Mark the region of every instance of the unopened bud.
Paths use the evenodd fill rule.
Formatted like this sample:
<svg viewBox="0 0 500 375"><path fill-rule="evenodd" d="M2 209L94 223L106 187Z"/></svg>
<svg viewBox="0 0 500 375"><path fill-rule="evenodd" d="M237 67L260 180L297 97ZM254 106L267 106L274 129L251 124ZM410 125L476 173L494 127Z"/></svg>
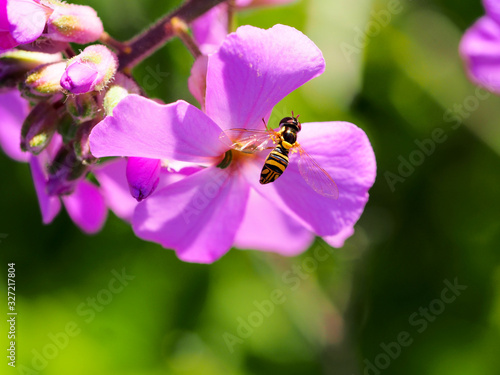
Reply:
<svg viewBox="0 0 500 375"><path fill-rule="evenodd" d="M79 123L82 123L91 120L96 117L99 109L96 100L92 94L83 94L81 95L69 96L66 101L66 107L69 113L73 118L73 119Z"/></svg>
<svg viewBox="0 0 500 375"><path fill-rule="evenodd" d="M128 160L126 170L126 175L131 195L139 202L153 193L158 185L161 169L161 160L145 158L129 157Z"/></svg>
<svg viewBox="0 0 500 375"><path fill-rule="evenodd" d="M116 73L118 62L116 55L103 45L93 45L86 48L78 55L68 60L66 69L60 80L61 86L66 90L74 94L80 94L92 91L100 91L109 83Z"/></svg>
<svg viewBox="0 0 500 375"><path fill-rule="evenodd" d="M73 149L63 146L59 151L53 161L48 170L49 174L47 185L47 194L51 196L67 195L73 192L76 185L76 180L83 176L88 171L89 167L78 159Z"/></svg>
<svg viewBox="0 0 500 375"><path fill-rule="evenodd" d="M14 87L23 79L27 72L41 65L62 60L61 54L51 54L18 50L11 50L0 55L0 88L10 88Z"/></svg>
<svg viewBox="0 0 500 375"><path fill-rule="evenodd" d="M46 36L54 40L66 42L72 42L80 44L86 44L98 40L103 31L103 25L95 10L88 6L69 4L51 0L50 5L53 11L47 22L47 29Z"/></svg>
<svg viewBox="0 0 500 375"><path fill-rule="evenodd" d="M62 90L60 83L61 77L64 73L66 64L65 62L58 62L41 66L29 72L27 77L21 88L22 94L27 98L42 98L56 94Z"/></svg>
<svg viewBox="0 0 500 375"><path fill-rule="evenodd" d="M24 151L28 151L36 155L40 153L49 143L56 129L57 116L57 112L52 105L45 101L42 101L35 106L24 121L21 132L21 149Z"/></svg>
<svg viewBox="0 0 500 375"><path fill-rule="evenodd" d="M120 101L130 94L140 94L140 89L135 81L121 73L117 73L113 82L105 94L102 103L107 116L111 115L114 109Z"/></svg>

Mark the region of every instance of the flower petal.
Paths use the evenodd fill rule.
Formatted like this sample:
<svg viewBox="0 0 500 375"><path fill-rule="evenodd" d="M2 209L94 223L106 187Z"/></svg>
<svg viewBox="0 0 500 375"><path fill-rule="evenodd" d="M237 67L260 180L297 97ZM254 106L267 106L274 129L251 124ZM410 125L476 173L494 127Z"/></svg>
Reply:
<svg viewBox="0 0 500 375"><path fill-rule="evenodd" d="M500 24L494 21L491 17L486 16L481 18L471 27L467 30L462 39L459 47L461 56L465 61L470 79L474 82L485 87L491 91L500 94Z"/></svg>
<svg viewBox="0 0 500 375"><path fill-rule="evenodd" d="M223 3L217 6L216 6L195 20L191 25L193 36L199 47L201 52L205 55L207 55L216 51L224 40L228 33L228 3Z"/></svg>
<svg viewBox="0 0 500 375"><path fill-rule="evenodd" d="M200 104L202 110L204 110L205 106L206 80L208 57L203 55L197 58L192 67L190 76L188 80L188 86L191 93Z"/></svg>
<svg viewBox="0 0 500 375"><path fill-rule="evenodd" d="M376 166L374 153L366 134L359 128L352 124L345 122L302 123L302 130L299 136L299 141L302 146L335 181L339 190L339 198L335 200L323 196L315 192L302 177L298 168L299 155L295 153L290 155L290 162L288 167L280 178L271 184L263 185L258 184L259 176L262 163L248 163L246 167L248 180L258 191L290 215L296 218L300 223L320 236L329 236L338 234L347 228L353 226L359 218L368 199L368 191L374 183L376 175Z"/></svg>
<svg viewBox="0 0 500 375"><path fill-rule="evenodd" d="M265 6L274 6L281 5L297 1L295 0L236 0L236 5L241 8L243 7L248 8L258 7Z"/></svg>
<svg viewBox="0 0 500 375"><path fill-rule="evenodd" d="M254 189L251 189L248 204L243 221L238 231L235 241L235 246L244 249L251 249L275 252L287 256L293 256L299 254L308 249L314 239L314 235L291 217L283 213L280 209L257 193Z"/></svg>
<svg viewBox="0 0 500 375"><path fill-rule="evenodd" d="M129 188L126 177L126 171L127 159L116 159L111 161L104 163L93 170L94 173L100 185L100 190L105 199L107 205L117 216L126 221L131 222L133 213L137 205L137 202L130 194Z"/></svg>
<svg viewBox="0 0 500 375"><path fill-rule="evenodd" d="M73 222L85 232L89 234L95 233L102 229L107 216L107 210L104 199L99 190L100 189L89 182L83 180L77 183L73 193L62 198L67 211Z"/></svg>
<svg viewBox="0 0 500 375"><path fill-rule="evenodd" d="M340 231L340 232L335 235L329 236L324 236L323 238L329 245L333 247L340 248L344 246L344 243L347 238L351 237L354 233L354 229L351 225L350 227L346 227Z"/></svg>
<svg viewBox="0 0 500 375"><path fill-rule="evenodd" d="M16 47L19 43L15 41L10 32L10 25L7 12L7 0L0 0L0 52Z"/></svg>
<svg viewBox="0 0 500 375"><path fill-rule="evenodd" d="M13 38L19 44L23 44L32 42L38 38L43 32L48 18L50 14L50 9L32 0L7 0L7 14L10 25L10 31Z"/></svg>
<svg viewBox="0 0 500 375"><path fill-rule="evenodd" d="M31 156L29 162L35 189L37 195L42 216L42 220L44 224L50 224L59 212L61 208L61 203L59 197L53 196L49 196L46 192L47 179L43 171L43 167L45 158L45 153L39 157Z"/></svg>
<svg viewBox="0 0 500 375"><path fill-rule="evenodd" d="M20 147L21 141L21 130L23 123L29 112L29 105L27 101L22 98L17 90L13 90L6 93L0 94L0 117L1 121L0 132L0 146L9 157L18 161L26 162L29 160L30 154L22 151Z"/></svg>
<svg viewBox="0 0 500 375"><path fill-rule="evenodd" d="M500 3L496 0L483 0L483 4L486 11L487 15L491 17L492 19L500 24Z"/></svg>
<svg viewBox="0 0 500 375"><path fill-rule="evenodd" d="M127 163L126 174L131 194L138 202L146 198L154 192L158 185L160 177L161 167L161 160L157 159L141 158L130 157Z"/></svg>
<svg viewBox="0 0 500 375"><path fill-rule="evenodd" d="M200 110L184 101L179 101L165 106L140 96L132 94L123 99L113 110L113 115L107 117L94 128L90 136L90 145L92 154L97 157L114 156L129 156L156 159L172 159L191 162L213 162L213 157L219 157L228 149L219 140L219 136L222 130Z"/></svg>
<svg viewBox="0 0 500 375"><path fill-rule="evenodd" d="M178 257L184 261L202 263L211 263L218 259L228 251L232 245L237 231L242 220L247 203L249 190L248 184L238 175L231 175L227 169L221 169L212 167L196 173L157 192L142 203L138 205L133 218L133 227L135 232L140 238L159 243L166 248L173 248L176 252Z"/></svg>
<svg viewBox="0 0 500 375"><path fill-rule="evenodd" d="M276 104L291 92L324 71L324 60L321 52L313 42L298 30L288 26L277 25L270 29L264 30L250 26L241 26L236 32L229 35L221 46L218 52L209 57L207 79L206 112L222 129L237 128L262 128L262 118L268 115Z"/></svg>

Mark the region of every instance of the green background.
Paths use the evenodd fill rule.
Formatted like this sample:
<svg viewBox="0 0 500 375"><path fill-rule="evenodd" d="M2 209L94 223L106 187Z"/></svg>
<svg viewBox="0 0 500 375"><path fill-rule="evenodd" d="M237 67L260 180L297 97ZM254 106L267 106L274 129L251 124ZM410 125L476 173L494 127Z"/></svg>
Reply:
<svg viewBox="0 0 500 375"><path fill-rule="evenodd" d="M484 11L479 1L426 0L374 1L307 0L281 7L240 12L237 22L267 28L279 22L303 30L323 50L327 66L325 74L296 91L275 108L274 119L293 109L305 121L351 120L367 132L377 156L378 177L356 231L343 248L326 253L321 240L299 257L287 258L264 252L233 250L211 266L179 262L173 252L135 238L129 226L110 213L104 230L95 236L84 236L63 211L49 227L42 224L28 166L0 157L0 234L1 284L6 286L7 262L16 262L17 334L17 367L12 373L41 374L337 374L341 375L382 374L496 374L500 366L500 197L500 98L478 91L468 80L457 50L461 35ZM179 40L174 40L133 70L139 83L152 82L147 76L158 66L167 76L147 89L149 95L170 102L182 98L195 103L185 85L193 60ZM88 0L80 2L96 8L108 32L119 40L127 40L170 9L174 9L181 1ZM429 142L435 129L441 129L445 139L418 162L418 142ZM397 175L402 162L412 158L420 164L394 184L387 182L388 172ZM134 278L118 292L109 294L109 282L123 269ZM444 291L447 303L439 302L448 280L468 287L455 297ZM225 342L251 319L256 327L230 346ZM6 319L2 318L0 337L4 354L8 346ZM460 121L451 121L447 116L455 106L463 106ZM87 298L112 298L90 311ZM297 266L311 267L301 278L289 279ZM363 45L356 43L356 39L365 28L372 27ZM283 293L279 304L266 304L273 294ZM329 256L313 265L310 260L320 252ZM258 306L268 306L267 317L259 313ZM3 355L0 371L10 370ZM392 348L392 358L385 354L383 346ZM398 336L407 346L397 349ZM53 337L59 337L60 348L53 345ZM0 297L7 307L5 287ZM423 307L435 312L423 317ZM68 323L73 336L65 338ZM351 55L341 52L351 45Z"/></svg>

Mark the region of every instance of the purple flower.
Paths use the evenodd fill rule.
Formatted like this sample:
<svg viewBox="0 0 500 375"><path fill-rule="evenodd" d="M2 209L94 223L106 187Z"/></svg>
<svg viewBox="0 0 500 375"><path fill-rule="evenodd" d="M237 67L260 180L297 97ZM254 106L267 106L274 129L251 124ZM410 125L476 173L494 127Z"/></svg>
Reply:
<svg viewBox="0 0 500 375"><path fill-rule="evenodd" d="M0 50L7 50L15 47L21 44L25 44L35 41L43 32L48 18L51 12L50 8L40 4L40 1L30 0L0 0Z"/></svg>
<svg viewBox="0 0 500 375"><path fill-rule="evenodd" d="M159 184L161 169L161 159L138 158L132 157L128 159L126 173L131 195L139 202L151 195L155 190Z"/></svg>
<svg viewBox="0 0 500 375"><path fill-rule="evenodd" d="M23 123L29 112L29 104L26 100L22 99L18 91L13 90L0 94L0 117L1 121L0 132L0 145L4 152L12 159L23 162L27 162L30 157L30 153L21 151L21 128Z"/></svg>
<svg viewBox="0 0 500 375"><path fill-rule="evenodd" d="M96 41L103 32L102 23L94 9L87 6L68 4L54 0L0 0L0 51L11 49L19 45L31 43L41 37L60 42L71 42L84 44Z"/></svg>
<svg viewBox="0 0 500 375"><path fill-rule="evenodd" d="M287 255L299 254L310 245L314 234L326 237L332 244L341 245L352 233L352 228L360 216L368 199L368 191L375 181L376 167L373 151L366 134L352 123L340 122L304 123L299 137L300 144L336 180L340 193L338 200L330 199L316 193L301 177L297 163L298 155L291 155L289 167L275 183L259 185L259 176L267 153L249 154L233 151L233 159L226 169L218 167L229 148L219 140L221 131L232 128L263 129L262 118L268 118L274 106L288 94L324 71L324 61L320 50L305 35L288 26L277 25L267 31L246 25L228 36L218 52L208 57L206 88L205 113L183 101L163 105L136 95L131 95L122 100L110 115L94 128L90 136L91 151L95 157L126 156L183 161L203 165L202 169L179 181L160 189L137 206L132 222L135 233L142 238L176 250L178 257L185 261L207 263L217 260L233 246L271 251Z"/></svg>
<svg viewBox="0 0 500 375"><path fill-rule="evenodd" d="M191 25L193 36L203 54L208 54L216 51L227 35L229 27L228 22L228 3L225 2L214 7L203 15L195 20ZM264 6L280 5L296 1L294 0L235 0L236 10L240 11L249 8Z"/></svg>
<svg viewBox="0 0 500 375"><path fill-rule="evenodd" d="M115 75L118 65L118 60L115 54L106 47L102 45L93 45L86 48L78 55L67 61L67 66L65 71L60 80L60 83L63 88L74 94L80 94L92 91L101 91L110 81Z"/></svg>
<svg viewBox="0 0 500 375"><path fill-rule="evenodd" d="M462 57L465 62L469 77L473 82L484 87L497 94L500 94L500 3L496 0L483 0L483 4L486 10L486 15L481 18L471 27L466 31L461 41L459 49Z"/></svg>
<svg viewBox="0 0 500 375"><path fill-rule="evenodd" d="M75 223L86 233L95 233L101 229L107 216L107 206L114 210L117 215L126 220L130 220L136 204L135 200L130 197L125 176L126 161L119 159L108 162L95 168L94 172L100 184L100 188L82 178L73 182L70 194L63 195L51 194L49 188L50 182L56 182L49 178L46 167L52 163L62 144L60 135L56 134L48 146L37 157L21 150L21 130L23 122L29 111L28 102L20 97L19 93L14 90L0 95L0 116L2 123L0 130L0 145L7 155L16 160L24 162L29 162L42 216L43 223L47 224L53 221L61 209L63 203L69 215Z"/></svg>

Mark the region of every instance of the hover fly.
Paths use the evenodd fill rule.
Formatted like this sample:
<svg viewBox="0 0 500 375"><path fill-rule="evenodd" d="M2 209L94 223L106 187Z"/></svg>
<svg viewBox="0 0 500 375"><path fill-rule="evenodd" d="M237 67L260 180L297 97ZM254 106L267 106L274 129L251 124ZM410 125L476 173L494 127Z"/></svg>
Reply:
<svg viewBox="0 0 500 375"><path fill-rule="evenodd" d="M282 175L288 165L289 160L288 156L290 151L293 153L298 152L300 158L298 162L299 171L304 180L319 194L329 198L338 199L338 189L336 184L327 172L322 168L316 162L300 145L297 141L297 136L301 129L301 123L297 120L300 115L294 116L292 111L292 117L286 117L281 120L277 131L268 129L264 119L263 120L266 130L254 130L235 128L224 131L220 136L220 140L232 149L249 154L260 152L267 149L273 149L267 157L261 172L260 183L265 184L273 182Z"/></svg>

